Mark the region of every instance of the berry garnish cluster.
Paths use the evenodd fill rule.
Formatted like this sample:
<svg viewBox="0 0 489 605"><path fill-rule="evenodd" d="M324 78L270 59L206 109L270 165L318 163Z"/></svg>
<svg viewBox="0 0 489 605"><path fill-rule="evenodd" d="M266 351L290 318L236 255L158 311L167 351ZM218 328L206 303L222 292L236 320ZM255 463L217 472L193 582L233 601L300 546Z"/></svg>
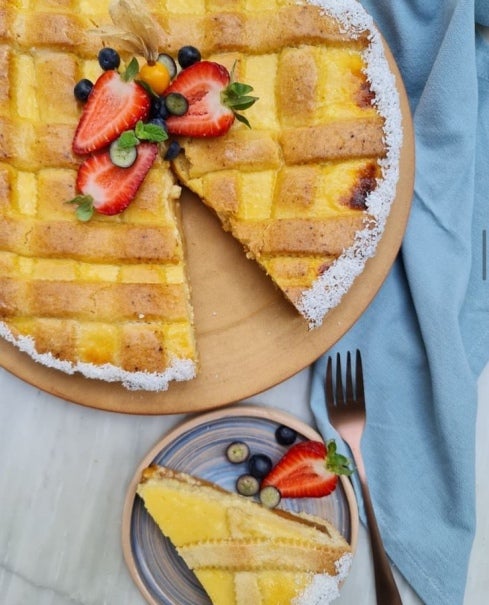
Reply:
<svg viewBox="0 0 489 605"><path fill-rule="evenodd" d="M239 494L246 496L258 496L261 503L270 508L276 507L283 498L316 498L329 495L337 486L339 475L349 475L353 472L347 458L336 451L336 444L333 439L326 443L310 440L296 442L297 434L294 429L281 424L276 430L275 437L278 443L288 448L275 465L267 454L259 453L251 454L249 446L243 441L234 441L226 448L226 457L231 463L246 466L246 471L238 476L235 486Z"/></svg>
<svg viewBox="0 0 489 605"><path fill-rule="evenodd" d="M104 73L93 83L84 77L74 87L74 97L84 105L74 137L72 147L75 154L87 156L79 167L76 184L78 194L69 202L77 206L76 216L83 221L88 221L95 210L102 214L111 215L121 213L132 201L159 152L169 161L174 160L181 151L180 143L169 136L212 137L223 136L237 119L249 126L247 119L238 112L249 107L257 100L251 94L252 86L233 81L232 74L221 64L202 60L199 50L189 45L178 50L177 63L169 54L161 53L154 62L149 60L141 67L134 57L122 71L120 55L113 48L105 47L99 52L98 61Z"/></svg>

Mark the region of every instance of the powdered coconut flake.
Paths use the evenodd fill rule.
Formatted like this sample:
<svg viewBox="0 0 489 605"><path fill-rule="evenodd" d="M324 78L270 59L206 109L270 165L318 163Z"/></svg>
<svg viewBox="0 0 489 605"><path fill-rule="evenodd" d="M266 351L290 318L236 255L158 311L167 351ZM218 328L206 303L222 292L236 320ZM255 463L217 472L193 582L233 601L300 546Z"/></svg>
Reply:
<svg viewBox="0 0 489 605"><path fill-rule="evenodd" d="M396 193L396 188L399 177L399 164L403 135L400 101L394 75L391 71L385 54L381 36L374 24L373 20L357 0L308 0L309 3L320 7L328 14L336 18L349 34L355 37L366 31L369 31L369 44L362 54L366 65L365 72L375 96L375 104L379 113L384 120L384 140L386 147L386 155L380 162L382 177L378 182L376 189L367 196L366 203L369 215L365 219L365 229L357 232L353 244L340 255L327 271L322 274L302 296L298 305L299 310L308 321L311 329L321 325L328 311L337 306L356 278L364 269L366 261L374 255L385 228L385 224Z"/></svg>
<svg viewBox="0 0 489 605"><path fill-rule="evenodd" d="M347 577L352 561L352 555L346 552L335 564L337 575L333 576L328 574L318 574L313 577L312 581L302 593L293 599L291 605L327 605L340 596L340 585Z"/></svg>
<svg viewBox="0 0 489 605"><path fill-rule="evenodd" d="M166 391L171 381L185 381L195 378L197 371L195 361L188 359L173 358L165 371L159 373L142 371L130 372L112 364L97 365L84 362L73 363L65 360L61 360L49 353L39 353L36 349L34 339L29 336L15 336L4 322L0 322L0 336L23 352L27 354L35 361L47 367L59 370L70 375L79 373L88 378L102 380L108 382L120 382L127 390Z"/></svg>

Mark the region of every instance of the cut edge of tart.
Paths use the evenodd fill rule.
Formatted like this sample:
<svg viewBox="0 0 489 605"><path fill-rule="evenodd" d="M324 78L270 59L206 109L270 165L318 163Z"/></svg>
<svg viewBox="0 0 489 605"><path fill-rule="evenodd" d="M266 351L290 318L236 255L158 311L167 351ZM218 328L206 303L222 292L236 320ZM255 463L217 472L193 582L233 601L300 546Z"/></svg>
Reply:
<svg viewBox="0 0 489 605"><path fill-rule="evenodd" d="M326 603L338 596L338 585L346 578L352 559L351 547L333 525L322 518L278 509L271 510L248 498L225 490L214 484L187 474L156 465L152 465L143 471L137 490L149 514L202 584L214 605L242 605L249 603L299 605L314 602L314 598Z"/></svg>
<svg viewBox="0 0 489 605"><path fill-rule="evenodd" d="M377 248L396 192L403 133L399 96L394 75L389 67L382 38L372 18L357 1L310 0L305 3L283 3L291 6L316 5L335 39L326 51L311 38L311 44L283 50L274 62L269 56L264 67L266 86L260 80L262 67L255 60L237 52L218 53L212 58L229 66L234 62L238 76L251 84L259 99L255 106L246 112L252 130L238 124L218 141L185 138L180 142L184 152L172 162L179 181L199 196L218 216L222 224L243 246L247 256L256 261L313 329L321 326L328 312L338 305ZM320 107L327 87L320 69L330 69L331 87L352 89L337 94L348 107L326 111ZM280 39L288 34L290 16L285 9L270 37ZM320 208L319 198L331 184L338 188L337 199L325 201L325 208ZM279 100L271 101L262 92L271 86L282 93ZM352 64L346 63L344 81L334 72L351 59ZM296 114L302 104L306 107L300 124ZM250 195L264 201L260 209L256 200L245 199ZM354 83L348 82L351 69ZM292 99L286 97L292 87ZM355 65L356 57L364 63Z"/></svg>
<svg viewBox="0 0 489 605"><path fill-rule="evenodd" d="M159 225L155 189L157 171L168 173L160 178L170 179L167 162L159 162L150 172L148 189L118 218L97 217L89 226L74 223L69 211L61 208L61 198L74 191L71 179L80 159L73 156L69 142L78 121L76 102L66 103L65 96L75 77L94 74L94 36L87 35L88 15L41 14L43 20L68 19L73 27L72 39L56 40L56 27L48 28L24 10L22 19L7 18L20 30L2 29L2 62L6 92L0 98L0 122L6 126L0 177L2 212L0 266L2 270L0 336L43 365L71 374L78 372L88 378L121 383L127 388L151 391L166 390L171 381L190 380L197 375L197 349L179 218L173 217L171 227ZM367 103L382 119L381 150L365 161L376 164L366 191L362 191L361 208L349 207L337 225L329 224L335 239L334 252L316 256L310 264L307 251L299 250L299 255L264 256L260 247L269 234L280 247L289 235L298 243L310 227L307 216L298 229L289 219L287 207L277 227L244 224L216 208L224 199L208 199L203 189L226 195L228 185L213 174L207 183L195 183L184 173L195 142L196 149L201 142L194 139L172 164L182 183L194 191L218 213L224 227L244 244L247 255L257 261L313 329L320 326L329 310L337 306L376 249L396 190L402 134L398 92L385 56L382 39L371 18L356 0L310 0L306 2L278 1L283 16L253 0L250 14L197 15L194 20L205 22L205 28L191 27L192 42L201 46L206 60L227 56L224 62L253 56L255 74L260 53L281 54L273 45L281 39L280 28L285 27L294 52L303 40L321 46L331 36L334 51L358 39L365 65L359 72L368 84ZM178 13L168 13L168 52L174 52L182 42L184 17ZM296 134L306 141L309 133L292 122L285 126L283 141L291 134L286 151L292 165L301 169L308 163L294 159ZM326 33L309 20L296 31L298 9L316 5L329 24ZM120 242L127 236L136 244L149 241L148 257L131 256ZM239 138L249 130L242 124L235 124L230 134L211 141L213 149ZM259 33L249 54L241 38L253 25ZM55 98L37 85L41 79L56 88L61 97ZM39 96L22 105L22 91L39 89ZM175 181L165 208L178 207ZM246 165L233 167L244 181L253 171ZM251 135L250 150L263 127L258 119ZM228 27L227 41L216 41L215 32ZM253 13L262 10L264 23L252 24ZM278 154L265 142L266 162ZM262 110L258 102L250 118L251 126ZM113 243L101 252L97 249L97 239ZM54 58L59 64L59 75L49 67ZM256 183L251 178L244 191L253 191ZM164 233L169 234L175 250L165 243ZM156 255L150 250L152 241L161 248ZM159 262L169 262L169 269L158 269ZM157 300L168 306L160 315ZM276 142L281 132L273 131L270 139ZM19 40L14 49L8 47L14 37ZM324 243L325 235L319 229L317 239ZM95 300L94 310L82 301ZM119 263L124 277L115 277ZM171 277L153 277L159 270ZM277 30L265 27L267 22L277 25ZM110 304L119 315L112 319ZM250 237L259 244L249 246ZM299 281L307 273L307 284ZM169 304L164 296L171 292Z"/></svg>
<svg viewBox="0 0 489 605"><path fill-rule="evenodd" d="M54 201L71 189L71 175L61 170L45 169L38 178L43 187L53 187L53 200L46 196L41 206L50 219L26 221L25 239L29 246L60 251L59 257L19 255L5 251L0 252L1 281L3 289L4 321L0 321L0 336L41 364L70 375L78 373L87 378L120 383L128 390L165 391L172 381L187 381L197 376L198 356L194 332L190 285L183 251L185 243L180 213L180 190L166 163L158 159L124 218L111 226L105 218L95 219L88 225L72 218L73 211L60 201L53 212ZM150 225L147 220L157 216L158 224ZM12 178L9 184L15 190L17 178ZM19 310L10 316L10 305ZM20 223L14 218L12 222L15 228Z"/></svg>

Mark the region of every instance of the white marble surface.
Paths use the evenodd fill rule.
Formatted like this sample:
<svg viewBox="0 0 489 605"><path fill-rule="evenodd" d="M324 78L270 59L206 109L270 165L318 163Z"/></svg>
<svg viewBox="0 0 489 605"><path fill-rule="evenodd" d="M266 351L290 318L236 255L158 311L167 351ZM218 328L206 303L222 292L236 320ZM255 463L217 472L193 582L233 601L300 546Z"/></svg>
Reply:
<svg viewBox="0 0 489 605"><path fill-rule="evenodd" d="M165 432L182 420L182 416L130 416L99 411L68 403L33 388L0 369L0 604L5 605L143 605L145 601L131 580L123 560L120 542L121 514L126 487L138 463ZM489 433L489 365L480 377L480 400L478 426L477 486L479 525L471 561L465 605L486 605L489 593L489 578L487 571L489 528L489 449L486 444ZM374 605L375 599L368 536L361 527L359 545L352 571L337 602L342 605ZM287 410L311 423L308 405L309 374L307 370L249 401L276 406ZM415 605L421 602L398 576L404 605Z"/></svg>

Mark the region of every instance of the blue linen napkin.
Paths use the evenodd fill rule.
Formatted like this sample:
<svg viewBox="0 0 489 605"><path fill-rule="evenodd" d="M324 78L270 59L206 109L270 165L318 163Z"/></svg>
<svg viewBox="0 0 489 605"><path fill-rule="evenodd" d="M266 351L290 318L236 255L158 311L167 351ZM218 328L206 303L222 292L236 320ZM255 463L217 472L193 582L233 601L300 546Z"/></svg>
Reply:
<svg viewBox="0 0 489 605"><path fill-rule="evenodd" d="M475 460L476 380L489 356L489 266L485 230L489 241L489 44L477 24L489 26L489 2L483 0L361 0L373 17L394 53L406 85L414 120L417 158L413 207L401 251L384 285L363 316L328 354L361 348L364 360L368 421L362 445L372 497L385 544L392 561L427 605L460 605L463 601L468 561L475 528ZM323 387L326 355L313 366L311 407L324 439L335 436L325 414Z"/></svg>

